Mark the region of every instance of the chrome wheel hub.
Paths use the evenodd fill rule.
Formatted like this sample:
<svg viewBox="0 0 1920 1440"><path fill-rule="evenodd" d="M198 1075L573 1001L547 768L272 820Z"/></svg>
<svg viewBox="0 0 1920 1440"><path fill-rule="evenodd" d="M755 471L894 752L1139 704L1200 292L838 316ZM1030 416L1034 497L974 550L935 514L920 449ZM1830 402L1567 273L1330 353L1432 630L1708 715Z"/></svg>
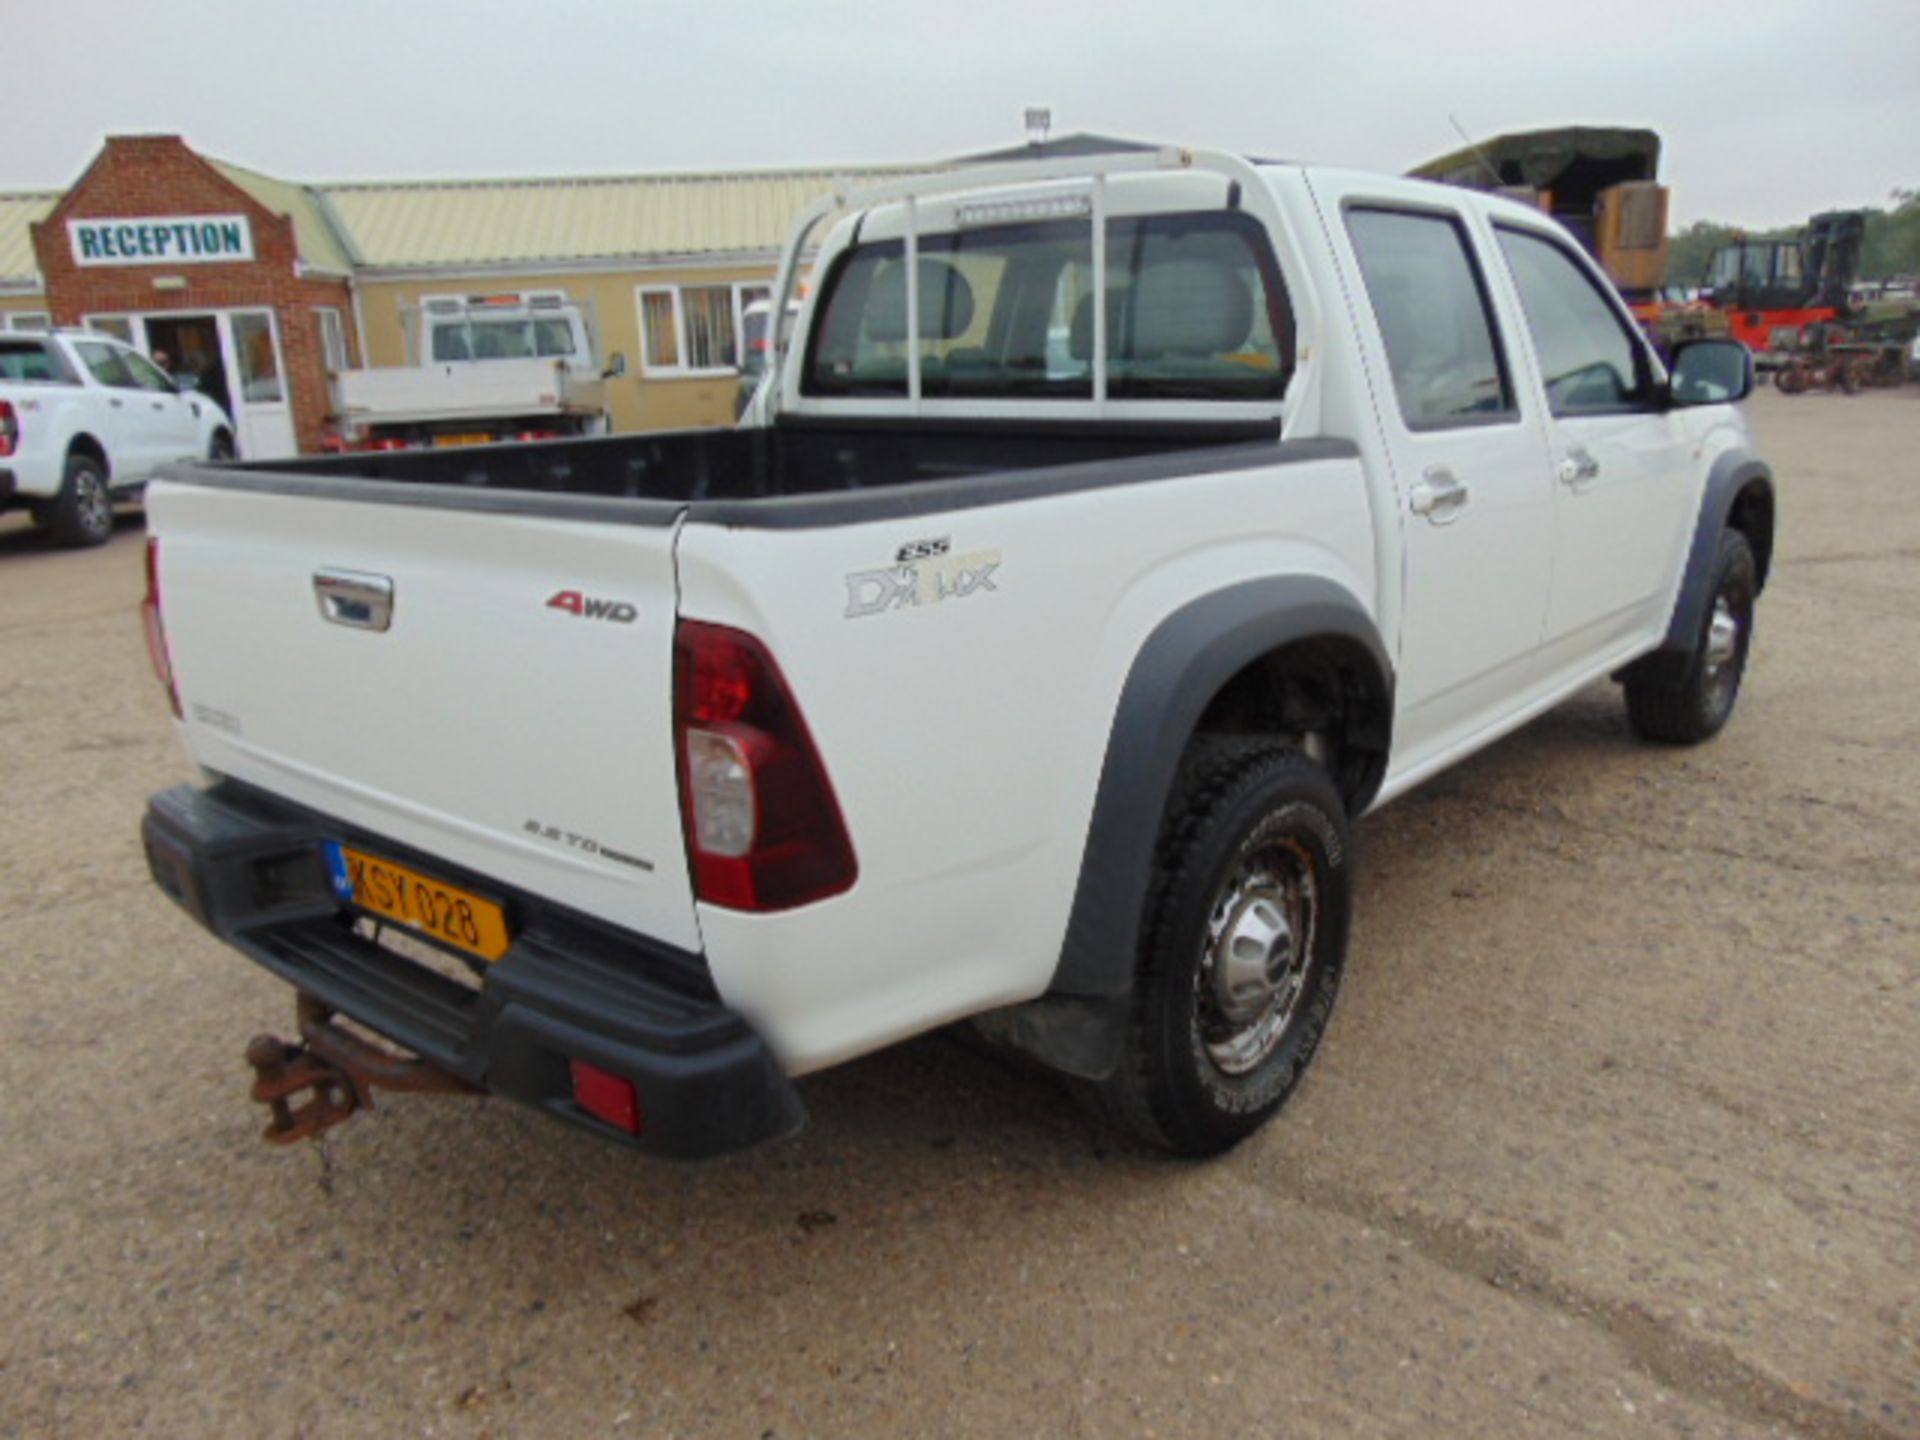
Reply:
<svg viewBox="0 0 1920 1440"><path fill-rule="evenodd" d="M1312 954L1318 898L1311 862L1303 850L1291 842L1279 842L1249 852L1223 885L1212 910L1202 962L1197 975L1196 1022L1201 1042L1212 1063L1228 1075L1243 1075L1255 1069L1276 1050L1296 1011Z"/></svg>
<svg viewBox="0 0 1920 1440"><path fill-rule="evenodd" d="M1267 1007L1293 967L1295 955L1294 932L1283 907L1284 896L1260 891L1241 901L1216 945L1213 975L1214 996L1224 1018L1241 1023L1254 1019Z"/></svg>
<svg viewBox="0 0 1920 1440"><path fill-rule="evenodd" d="M99 532L111 526L111 503L104 483L92 474L83 474L78 477L76 498L83 523L90 532Z"/></svg>
<svg viewBox="0 0 1920 1440"><path fill-rule="evenodd" d="M1714 611L1709 624L1705 650L1705 661L1709 678L1717 678L1733 660L1737 654L1740 629L1739 623L1725 594L1716 597Z"/></svg>

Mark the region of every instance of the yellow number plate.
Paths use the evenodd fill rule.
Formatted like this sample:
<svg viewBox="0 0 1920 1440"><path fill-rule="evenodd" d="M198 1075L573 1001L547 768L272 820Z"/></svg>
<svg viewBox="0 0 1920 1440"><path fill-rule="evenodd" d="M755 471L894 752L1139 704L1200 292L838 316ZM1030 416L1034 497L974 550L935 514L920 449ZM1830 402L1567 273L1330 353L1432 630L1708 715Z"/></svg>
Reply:
<svg viewBox="0 0 1920 1440"><path fill-rule="evenodd" d="M461 433L459 434L441 434L433 437L433 444L437 447L451 447L486 444L491 443L494 439L493 435L486 433Z"/></svg>
<svg viewBox="0 0 1920 1440"><path fill-rule="evenodd" d="M335 891L343 900L485 960L496 961L507 952L510 942L504 912L499 904L390 860L342 845L327 845L327 859Z"/></svg>

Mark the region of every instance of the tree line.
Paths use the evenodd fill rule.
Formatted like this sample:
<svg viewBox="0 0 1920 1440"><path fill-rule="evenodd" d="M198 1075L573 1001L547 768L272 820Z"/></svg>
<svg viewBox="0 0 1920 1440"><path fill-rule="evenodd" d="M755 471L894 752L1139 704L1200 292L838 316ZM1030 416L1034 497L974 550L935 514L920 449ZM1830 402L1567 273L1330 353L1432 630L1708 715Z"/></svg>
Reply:
<svg viewBox="0 0 1920 1440"><path fill-rule="evenodd" d="M1868 209L1858 279L1871 281L1920 276L1920 189L1895 189L1890 207ZM1699 285L1714 252L1741 234L1740 228L1713 221L1698 221L1671 235L1667 268L1667 283L1674 285ZM1749 229L1744 232L1749 240L1795 239L1803 233L1804 224L1766 229Z"/></svg>

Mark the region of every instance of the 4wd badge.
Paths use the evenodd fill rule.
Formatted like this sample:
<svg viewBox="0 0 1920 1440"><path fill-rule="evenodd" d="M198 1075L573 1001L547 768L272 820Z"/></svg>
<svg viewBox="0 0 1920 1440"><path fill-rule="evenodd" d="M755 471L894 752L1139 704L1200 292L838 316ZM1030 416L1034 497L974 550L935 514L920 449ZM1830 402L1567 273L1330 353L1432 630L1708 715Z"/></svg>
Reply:
<svg viewBox="0 0 1920 1440"><path fill-rule="evenodd" d="M633 623L637 618L637 608L631 603L587 596L576 590L564 590L554 594L546 603L547 608L561 610L580 618L607 620L617 623Z"/></svg>

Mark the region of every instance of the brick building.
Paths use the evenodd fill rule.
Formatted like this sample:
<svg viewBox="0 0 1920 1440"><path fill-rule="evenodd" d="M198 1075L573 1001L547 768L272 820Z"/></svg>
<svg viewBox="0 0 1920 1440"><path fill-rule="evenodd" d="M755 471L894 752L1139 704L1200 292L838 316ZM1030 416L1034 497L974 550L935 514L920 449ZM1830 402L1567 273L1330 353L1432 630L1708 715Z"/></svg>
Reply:
<svg viewBox="0 0 1920 1440"><path fill-rule="evenodd" d="M201 387L234 414L244 450L262 456L318 447L328 408L328 336L340 349L333 359L356 364L358 345L346 318L352 313L351 264L311 196L262 176L207 160L173 136L114 138L73 186L27 227L40 289L36 313L61 326L87 325L110 331L168 358L168 369L197 376Z"/></svg>
<svg viewBox="0 0 1920 1440"><path fill-rule="evenodd" d="M176 136L113 137L65 193L0 193L0 331L83 325L115 333L186 373L234 414L243 454L265 458L318 449L331 421L330 372L353 366L414 364L409 321L433 297L562 291L590 315L601 359L627 356L628 372L605 386L611 421L619 431L729 422L734 414L742 309L769 288L791 218L837 181L879 179L905 172L879 169L608 176L586 178L297 185L199 154Z"/></svg>

